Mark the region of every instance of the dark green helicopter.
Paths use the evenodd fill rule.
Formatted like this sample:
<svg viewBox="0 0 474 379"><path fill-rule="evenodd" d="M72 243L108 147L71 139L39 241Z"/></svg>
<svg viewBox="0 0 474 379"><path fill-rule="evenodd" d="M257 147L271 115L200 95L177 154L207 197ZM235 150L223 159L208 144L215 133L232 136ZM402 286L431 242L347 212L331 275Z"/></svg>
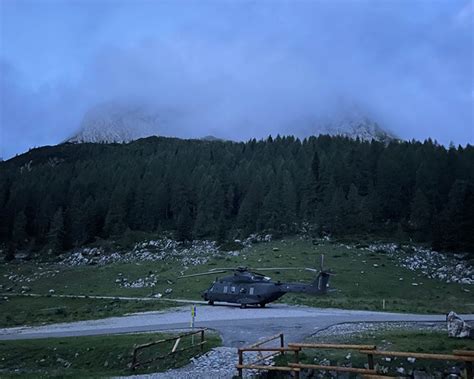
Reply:
<svg viewBox="0 0 474 379"><path fill-rule="evenodd" d="M315 295L321 295L326 293L331 273L323 270L323 257L321 257L321 269L319 270L313 268L299 267L265 268L252 269L247 267L240 266L236 268L215 268L207 272L183 276L179 279L207 275L213 275L232 271L233 275L217 278L207 290L202 293L203 299L213 306L215 302L223 302L240 304L241 309L249 305L258 305L265 308L265 305L278 299L287 293L305 293ZM256 271L281 271L284 270L304 270L319 273L311 283L286 283L271 281L271 278L264 275Z"/></svg>

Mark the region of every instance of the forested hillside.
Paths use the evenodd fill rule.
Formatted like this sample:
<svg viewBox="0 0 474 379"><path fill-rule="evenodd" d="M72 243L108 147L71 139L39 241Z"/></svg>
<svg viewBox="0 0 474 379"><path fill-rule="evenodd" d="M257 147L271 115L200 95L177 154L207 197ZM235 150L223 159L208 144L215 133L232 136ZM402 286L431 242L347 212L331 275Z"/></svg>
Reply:
<svg viewBox="0 0 474 379"><path fill-rule="evenodd" d="M297 233L305 221L313 226L314 233L341 236L381 235L407 238L432 243L434 248L452 251L474 251L474 150L471 146L447 149L432 142L393 142L388 145L378 142L366 142L338 137L318 136L301 141L292 137L285 137L244 143L172 139L153 137L126 144L68 144L39 148L0 164L0 242L11 248L60 251L93 241L98 237L105 238L123 234L127 229L145 231L174 231L178 239L205 238L224 239L242 237L253 232L266 230L279 235Z"/></svg>

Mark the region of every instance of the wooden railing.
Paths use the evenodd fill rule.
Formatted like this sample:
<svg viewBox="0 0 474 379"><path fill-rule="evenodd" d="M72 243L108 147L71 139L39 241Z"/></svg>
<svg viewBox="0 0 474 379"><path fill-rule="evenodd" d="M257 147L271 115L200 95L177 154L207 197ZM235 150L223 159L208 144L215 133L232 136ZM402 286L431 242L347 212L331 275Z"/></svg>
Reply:
<svg viewBox="0 0 474 379"><path fill-rule="evenodd" d="M474 351L464 350L454 350L452 354L438 354L405 352L385 351L377 350L375 345L333 344L325 344L291 343L284 347L284 338L282 333L250 346L238 349L239 358L239 362L236 366L241 378L243 369L266 370L293 372L295 378L299 378L300 371L304 369L311 369L315 370L354 373L360 374L367 379L390 378L389 376L379 375L375 369L374 356L395 357L409 357L419 359L465 362L466 374L467 379L474 379L473 371ZM304 349L320 349L329 350L333 349L352 350L367 355L367 366L363 368L356 368L352 367L306 364L299 362L299 352ZM272 354L265 356L263 360L287 352L293 352L295 361L284 366L256 365L255 362L248 364L243 364L243 352L274 352ZM281 339L280 347L274 348L260 346L277 338Z"/></svg>
<svg viewBox="0 0 474 379"><path fill-rule="evenodd" d="M458 350L454 350L452 354L438 354L424 353L404 352L382 351L373 350L371 351L364 350L360 350L360 353L365 354L372 356L396 357L403 358L411 358L432 360L449 361L456 361L465 363L466 371L466 375L467 379L474 379L473 369L474 355L474 351ZM373 367L373 357L372 359L372 363L369 362L369 368Z"/></svg>
<svg viewBox="0 0 474 379"><path fill-rule="evenodd" d="M134 370L141 366L145 365L181 352L195 348L199 347L200 351L203 352L204 345L207 341L205 339L205 331L208 329L201 329L194 331L180 334L176 336L135 346L132 355L132 361L130 366L132 370ZM145 349L148 349L158 345L163 344L170 341L174 341L173 347L172 347L170 352L163 355L159 355L144 361L139 361L140 357ZM179 345L184 337L192 337L193 343L189 346L182 348L178 349ZM198 343L194 343L194 335L199 335L200 339Z"/></svg>
<svg viewBox="0 0 474 379"><path fill-rule="evenodd" d="M329 371L353 373L364 375L377 375L377 373L373 366L373 356L369 355L368 354L369 368L358 368L339 366L316 365L312 364L303 364L299 362L289 363L288 366L301 369L311 369L325 371ZM358 351L362 350L369 351L375 351L376 347L375 345L366 345L344 344L325 344L321 343L317 344L295 343L293 344L289 344L288 347L299 350L306 349L327 349L350 350L354 350Z"/></svg>
<svg viewBox="0 0 474 379"><path fill-rule="evenodd" d="M284 354L290 351L298 355L298 350L284 346L284 336L282 332L273 336L264 339L247 347L239 348L238 351L238 363L236 367L238 370L238 376L242 378L243 369L260 370L295 372L295 377L298 378L300 369L286 366L276 366L261 364L256 364L266 360L280 354ZM244 364L244 352L259 352L257 360L250 363ZM264 347L263 345L279 339L279 347ZM261 352L268 352L271 354L263 355ZM300 359L296 358L296 362Z"/></svg>

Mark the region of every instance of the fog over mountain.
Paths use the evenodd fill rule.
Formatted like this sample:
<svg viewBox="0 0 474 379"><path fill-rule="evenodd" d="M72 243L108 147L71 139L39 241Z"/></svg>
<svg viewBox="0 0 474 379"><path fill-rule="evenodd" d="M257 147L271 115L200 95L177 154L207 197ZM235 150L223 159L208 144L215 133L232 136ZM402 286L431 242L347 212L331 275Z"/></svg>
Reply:
<svg viewBox="0 0 474 379"><path fill-rule="evenodd" d="M299 1L256 2L250 1L211 1L201 2L101 1L97 2L1 1L0 90L0 156L7 158L35 146L59 143L81 132L88 119L97 135L118 114L114 109L118 103L129 114L115 132L125 138L148 133L193 138L210 135L225 139L242 140L280 134L307 135L325 128L338 129L342 118L346 126L364 118L403 139L424 139L430 137L444 143L468 144L474 142L473 119L473 17L472 2L462 0L445 2ZM347 103L357 109L355 117L348 117ZM126 120L136 119L141 119L131 131Z"/></svg>
<svg viewBox="0 0 474 379"><path fill-rule="evenodd" d="M219 136L203 135L207 129L205 124L198 128L193 133L187 128L202 116L197 109L195 113L187 113L176 109L156 108L149 105L128 103L116 103L110 102L95 106L87 112L81 122L79 129L65 142L78 143L84 142L101 143L118 143L127 142L155 135L173 137L190 138L221 139ZM397 136L382 128L354 105L340 103L332 111L317 116L303 113L302 117L287 120L287 125L272 125L273 129L268 131L269 135L276 132L283 135L292 135L302 138L314 135L326 134L343 136L365 140L389 141ZM243 135L237 135L237 140L241 140ZM248 138L252 138L256 135L249 135Z"/></svg>

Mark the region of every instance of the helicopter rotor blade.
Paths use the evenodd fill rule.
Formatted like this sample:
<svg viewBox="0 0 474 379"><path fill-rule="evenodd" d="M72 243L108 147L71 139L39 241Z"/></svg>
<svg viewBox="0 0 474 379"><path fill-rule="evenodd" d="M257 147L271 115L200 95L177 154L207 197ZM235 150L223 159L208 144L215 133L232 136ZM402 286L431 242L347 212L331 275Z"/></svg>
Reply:
<svg viewBox="0 0 474 379"><path fill-rule="evenodd" d="M193 277L209 275L215 275L213 274L223 273L227 271L221 270L219 271L213 271L202 273L193 274L181 276L176 279L179 279Z"/></svg>
<svg viewBox="0 0 474 379"><path fill-rule="evenodd" d="M245 267L223 267L221 268L214 268L208 271L211 271L209 272L222 271L230 271L243 270L247 270L247 268Z"/></svg>
<svg viewBox="0 0 474 379"><path fill-rule="evenodd" d="M313 272L318 272L318 270L313 268L301 267L275 267L271 268L257 268L254 270L265 271L274 271L293 270L305 270Z"/></svg>
<svg viewBox="0 0 474 379"><path fill-rule="evenodd" d="M296 270L303 271L301 270L309 271L315 273L324 272L325 274L332 275L336 275L336 274L330 271L321 271L317 269L313 268L305 267L276 267L272 268L264 268L248 269L250 270L269 271L275 271L292 270Z"/></svg>

